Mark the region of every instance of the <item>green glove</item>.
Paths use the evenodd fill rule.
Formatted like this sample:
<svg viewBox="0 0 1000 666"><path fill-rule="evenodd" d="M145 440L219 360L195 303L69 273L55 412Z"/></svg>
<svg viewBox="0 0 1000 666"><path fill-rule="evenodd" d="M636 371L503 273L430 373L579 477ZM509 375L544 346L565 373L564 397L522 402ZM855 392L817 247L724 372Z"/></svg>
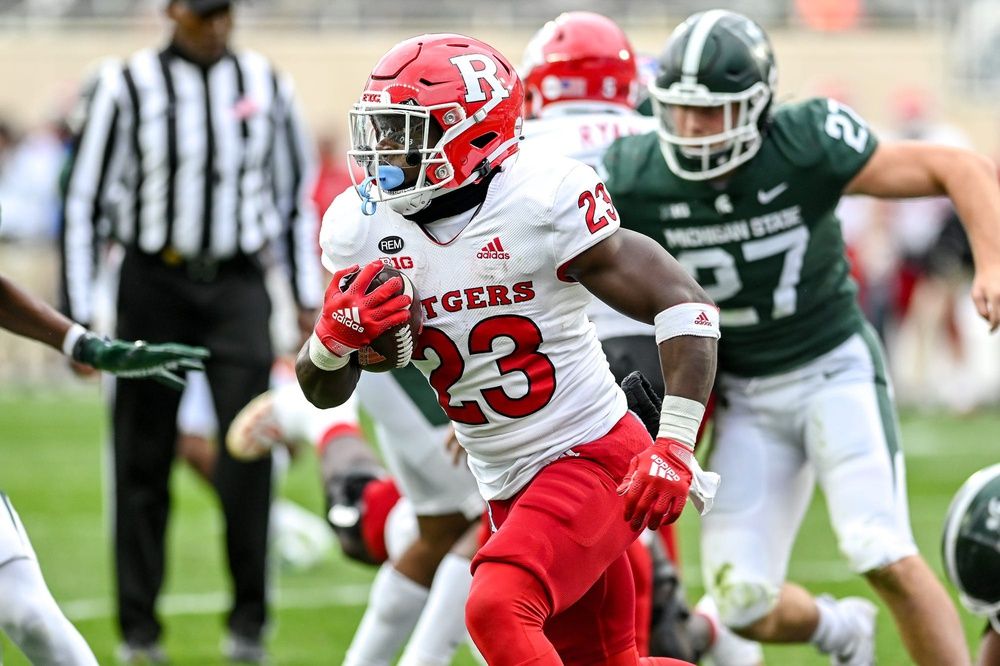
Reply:
<svg viewBox="0 0 1000 666"><path fill-rule="evenodd" d="M132 342L98 336L88 331L81 336L73 347L71 356L74 360L125 378L151 378L169 387L179 390L185 386L185 380L176 371L204 370L203 361L209 357L209 351L204 348L173 343L149 344L143 341Z"/></svg>

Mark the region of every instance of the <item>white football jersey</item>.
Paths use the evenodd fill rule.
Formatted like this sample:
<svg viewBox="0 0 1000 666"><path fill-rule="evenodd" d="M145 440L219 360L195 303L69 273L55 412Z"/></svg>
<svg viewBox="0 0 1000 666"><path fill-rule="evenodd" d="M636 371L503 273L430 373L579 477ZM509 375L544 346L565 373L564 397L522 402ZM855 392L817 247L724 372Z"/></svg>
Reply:
<svg viewBox="0 0 1000 666"><path fill-rule="evenodd" d="M423 307L424 329L414 351L414 363L429 380L454 425L484 499L505 499L515 494L545 465L572 448L604 436L626 412L626 399L614 380L585 310L592 297L581 284L560 277L560 270L576 256L619 229L617 217L602 182L591 168L573 160L527 149L505 160L479 210L463 214L468 223L457 229L453 219L432 223L433 230L454 229L442 242L431 237L425 229L381 204L371 217L361 213L361 201L352 190L338 196L325 215L321 231L322 261L330 272L379 259L405 272L414 284Z"/></svg>
<svg viewBox="0 0 1000 666"><path fill-rule="evenodd" d="M614 140L623 136L648 133L656 130L658 121L623 107L616 113L614 107L602 105L603 111L595 111L591 105L566 103L543 109L541 117L526 121L523 129L524 145L554 154L564 155L583 162L600 171L601 162L606 151ZM620 313L596 298L592 298L586 314L596 327L599 339L637 335L652 336L655 332L651 325L638 321Z"/></svg>

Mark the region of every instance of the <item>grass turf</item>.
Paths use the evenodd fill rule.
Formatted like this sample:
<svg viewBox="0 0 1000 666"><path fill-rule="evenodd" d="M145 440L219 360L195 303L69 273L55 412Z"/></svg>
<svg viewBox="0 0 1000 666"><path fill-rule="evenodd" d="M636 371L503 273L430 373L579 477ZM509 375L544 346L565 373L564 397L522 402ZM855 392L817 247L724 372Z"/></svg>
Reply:
<svg viewBox="0 0 1000 666"><path fill-rule="evenodd" d="M113 610L112 566L104 504L107 459L103 442L106 435L104 412L94 389L50 393L0 394L0 487L7 492L26 525L52 592L92 647L100 663L113 663L117 636ZM159 608L165 624L165 646L173 664L210 665L224 663L219 652L229 588L224 562L221 519L214 496L194 474L179 464L172 478L173 506L168 538L168 573ZM273 664L339 664L364 607L365 592L375 571L346 561L337 552L309 571L275 570L270 649ZM995 437L1000 430L1000 414L993 412L965 418L903 414L903 445L907 455L911 516L918 543L933 567L940 573L939 534L947 503L955 490L973 471L996 461ZM803 524L791 564L791 577L814 592L873 597L862 581L850 573L837 554L821 496L818 492ZM314 460L302 455L282 485L281 494L319 513L322 504ZM685 574L692 599L700 594L697 560L697 518L688 510L681 522ZM878 624L878 661L889 666L909 663L884 606ZM807 647L769 647L765 653L769 664L823 664L829 662ZM0 662L12 666L28 663L10 641L0 633ZM961 612L971 646L977 641L983 622ZM455 663L476 663L463 651Z"/></svg>

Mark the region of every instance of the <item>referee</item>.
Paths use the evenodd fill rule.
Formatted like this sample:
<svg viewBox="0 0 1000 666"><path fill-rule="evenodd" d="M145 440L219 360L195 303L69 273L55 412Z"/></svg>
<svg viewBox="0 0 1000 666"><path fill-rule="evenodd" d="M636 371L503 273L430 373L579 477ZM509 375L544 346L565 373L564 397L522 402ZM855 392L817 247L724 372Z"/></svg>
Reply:
<svg viewBox="0 0 1000 666"><path fill-rule="evenodd" d="M106 63L86 98L87 108L67 173L63 240L63 295L72 317L85 325L91 321L96 254L105 239L125 247L117 298L117 336L154 342L170 340L207 347L213 355L205 365L222 438L237 411L268 387L272 353L268 322L271 308L263 277L265 263L274 258L287 267L299 308L299 325L305 335L311 330L322 295L316 240L317 218L307 195L312 181L314 149L300 119L289 80L278 74L261 54L228 49L233 23L232 0L167 0L166 13L172 23L171 41L165 48L141 50L123 62ZM118 379L113 397L114 521L118 619L123 641L118 656L123 662L165 662L155 605L164 575L164 540L170 502L168 482L175 452L176 416L180 394L153 383ZM260 663L266 658L262 637L267 617L265 576L272 461L237 462L221 446L214 484L225 516L227 556L235 593L222 652L231 660Z"/></svg>

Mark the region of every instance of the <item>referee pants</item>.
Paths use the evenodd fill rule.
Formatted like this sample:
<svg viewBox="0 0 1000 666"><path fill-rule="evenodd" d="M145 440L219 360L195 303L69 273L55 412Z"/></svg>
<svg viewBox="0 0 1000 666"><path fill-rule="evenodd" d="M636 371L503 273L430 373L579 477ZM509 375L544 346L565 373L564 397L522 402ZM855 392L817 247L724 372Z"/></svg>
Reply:
<svg viewBox="0 0 1000 666"><path fill-rule="evenodd" d="M117 334L123 338L160 342L173 341L208 347L212 355L205 365L222 440L234 416L249 400L267 389L272 356L269 332L270 301L264 285L263 272L251 259L240 258L219 264L210 274L193 272L184 264L169 267L157 257L130 250L122 263L117 306ZM181 393L149 380L117 379L113 401L114 503L114 536L119 627L126 643L144 645L158 641L162 629L154 608L164 577L164 543L170 503L169 478L175 455L177 433L176 416ZM266 561L271 482L270 458L248 463L234 460L220 444L214 483L225 519L225 542L235 598L227 620L231 632L250 638L259 638L267 619Z"/></svg>

